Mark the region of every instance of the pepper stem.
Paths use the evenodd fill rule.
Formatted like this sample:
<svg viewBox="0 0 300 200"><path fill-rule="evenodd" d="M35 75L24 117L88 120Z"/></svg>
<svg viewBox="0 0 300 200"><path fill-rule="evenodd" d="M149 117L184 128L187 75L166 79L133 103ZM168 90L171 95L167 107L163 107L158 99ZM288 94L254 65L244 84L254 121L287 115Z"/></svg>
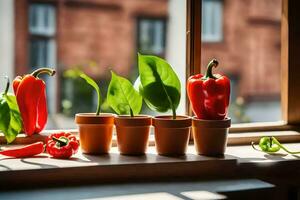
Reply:
<svg viewBox="0 0 300 200"><path fill-rule="evenodd" d="M37 69L31 73L32 76L37 77L41 74L49 74L47 75L51 76L55 75L56 71L54 69L48 68L40 68L38 69Z"/></svg>
<svg viewBox="0 0 300 200"><path fill-rule="evenodd" d="M68 139L64 137L60 137L59 139L55 137L52 137L52 139L56 142L58 142L60 147L65 146L68 144ZM62 138L65 140L60 139Z"/></svg>
<svg viewBox="0 0 300 200"><path fill-rule="evenodd" d="M251 144L252 148L257 151L261 152L265 152L261 150L260 150L255 147L255 144L252 140Z"/></svg>
<svg viewBox="0 0 300 200"><path fill-rule="evenodd" d="M6 79L7 79L6 88L5 89L4 94L5 96L8 92L10 84L10 81L8 76L3 77Z"/></svg>
<svg viewBox="0 0 300 200"><path fill-rule="evenodd" d="M213 75L212 70L213 67L217 67L219 63L218 62L216 59L212 59L207 66L207 70L206 73L204 77L205 79L210 78L215 79L217 78Z"/></svg>
<svg viewBox="0 0 300 200"><path fill-rule="evenodd" d="M274 137L272 137L272 139L274 142L276 144L282 149L286 152L290 154L299 154L300 152L294 152L290 151L285 147Z"/></svg>

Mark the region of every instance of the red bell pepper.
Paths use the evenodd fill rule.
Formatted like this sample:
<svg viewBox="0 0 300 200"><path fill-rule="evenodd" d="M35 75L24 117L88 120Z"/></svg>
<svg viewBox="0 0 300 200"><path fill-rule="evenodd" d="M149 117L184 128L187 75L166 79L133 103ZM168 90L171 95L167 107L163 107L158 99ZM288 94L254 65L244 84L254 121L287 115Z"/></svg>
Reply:
<svg viewBox="0 0 300 200"><path fill-rule="evenodd" d="M212 120L222 120L227 116L230 96L230 80L225 76L217 74L213 74L212 71L213 67L218 67L218 60L214 59L208 63L206 74L205 75L199 74L189 77L187 84L187 91L189 99L191 103L192 109L194 113L199 119Z"/></svg>
<svg viewBox="0 0 300 200"><path fill-rule="evenodd" d="M14 79L13 84L14 93L15 93L20 112L22 117L24 130L27 135L30 136L43 130L46 124L48 115L47 109L46 94L46 85L44 81L37 77L41 74L47 74L51 76L55 75L55 70L48 68L41 68L34 71L33 73L25 75L24 77L18 76Z"/></svg>
<svg viewBox="0 0 300 200"><path fill-rule="evenodd" d="M55 158L65 159L70 158L73 154L77 153L79 146L79 142L76 138L75 136L70 133L60 132L62 133L55 133L48 136L46 144L46 150L48 154Z"/></svg>

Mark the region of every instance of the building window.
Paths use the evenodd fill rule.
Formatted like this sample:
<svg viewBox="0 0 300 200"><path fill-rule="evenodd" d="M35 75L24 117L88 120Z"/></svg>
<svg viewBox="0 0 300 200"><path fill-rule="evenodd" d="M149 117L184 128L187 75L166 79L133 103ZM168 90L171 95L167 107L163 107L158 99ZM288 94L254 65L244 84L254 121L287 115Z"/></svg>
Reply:
<svg viewBox="0 0 300 200"><path fill-rule="evenodd" d="M43 67L47 67L56 68L56 43L55 39L56 31L56 10L54 5L48 4L42 4L34 3L29 5L29 23L28 21L29 27L28 26L29 34L29 50L28 55L29 67L31 71L37 68ZM49 113L54 113L56 110L56 101L55 97L56 92L56 82L54 78L46 76L44 79L47 85L49 85L47 92L48 106Z"/></svg>
<svg viewBox="0 0 300 200"><path fill-rule="evenodd" d="M150 54L154 54L158 55L163 56L165 52L166 24L166 20L164 19L149 19L143 18L138 20L138 49L141 53Z"/></svg>
<svg viewBox="0 0 300 200"><path fill-rule="evenodd" d="M223 5L222 0L202 0L202 41L205 42L218 42L222 40L223 36L222 26L223 18L222 14L223 12Z"/></svg>
<svg viewBox="0 0 300 200"><path fill-rule="evenodd" d="M56 32L56 17L55 8L53 5L45 4L31 4L29 8L29 32L30 36L29 47L29 66L32 68L42 67L49 66L56 66L56 56L55 39L54 39Z"/></svg>

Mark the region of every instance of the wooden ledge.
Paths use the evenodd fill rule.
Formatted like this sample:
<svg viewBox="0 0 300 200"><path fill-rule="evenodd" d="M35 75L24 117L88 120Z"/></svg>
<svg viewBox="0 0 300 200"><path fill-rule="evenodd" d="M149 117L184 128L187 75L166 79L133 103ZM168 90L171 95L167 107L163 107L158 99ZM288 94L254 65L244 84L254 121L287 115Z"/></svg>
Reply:
<svg viewBox="0 0 300 200"><path fill-rule="evenodd" d="M237 145L249 145L253 141L257 143L262 136L275 136L280 142L291 143L296 142L300 142L300 135L299 131L291 130L286 130L284 131L268 131L246 132L230 133L228 136L228 146ZM78 130L76 129L69 129L67 130L46 130L39 134L34 134L33 136L29 137L28 137L24 134L19 134L18 136L12 144L18 145L19 144L28 144L33 143L39 141L45 141L48 135L52 133L55 133L63 131L66 132L70 132L76 135L78 134ZM152 133L149 138L149 143L150 147L155 145L154 140L154 136ZM1 132L0 135L0 145L2 144L6 144L6 141L3 134ZM116 137L114 134L113 139L112 147L116 147L117 145L116 141ZM191 139L190 143L192 146L193 142Z"/></svg>
<svg viewBox="0 0 300 200"><path fill-rule="evenodd" d="M26 185L43 184L49 185L66 184L79 184L113 182L117 182L137 180L161 180L169 178L188 178L201 177L203 178L223 176L224 174L232 174L236 169L237 163L234 157L227 155L222 158L214 158L201 156L194 154L194 147L190 146L188 152L185 156L177 157L168 157L156 155L154 147L150 147L147 154L143 156L128 156L120 155L114 146L110 154L96 156L83 154L79 151L71 160L64 160L49 158L46 154L42 154L33 158L14 159L6 158L3 156L0 157L0 175L1 179L0 186L5 187L12 185L13 187L24 186L24 180Z"/></svg>
<svg viewBox="0 0 300 200"><path fill-rule="evenodd" d="M58 186L58 185L75 184L101 183L114 182L149 181L177 179L212 179L235 178L245 178L249 177L262 178L265 176L286 176L287 172L294 171L289 177L298 177L300 174L299 166L300 160L298 156L287 155L282 152L276 155L270 155L253 150L251 146L232 146L227 148L226 156L222 158L216 158L201 156L195 154L194 146L189 146L187 155L180 157L168 157L156 155L154 147L150 147L146 155L142 156L128 156L120 155L114 146L110 154L94 156L82 154L79 151L71 160L62 160L50 158L46 154L42 154L33 158L13 159L0 156L0 174L1 180L0 184L2 188L13 187L24 187L24 181L28 187L33 185ZM287 148L294 150L299 149L299 144L286 144Z"/></svg>

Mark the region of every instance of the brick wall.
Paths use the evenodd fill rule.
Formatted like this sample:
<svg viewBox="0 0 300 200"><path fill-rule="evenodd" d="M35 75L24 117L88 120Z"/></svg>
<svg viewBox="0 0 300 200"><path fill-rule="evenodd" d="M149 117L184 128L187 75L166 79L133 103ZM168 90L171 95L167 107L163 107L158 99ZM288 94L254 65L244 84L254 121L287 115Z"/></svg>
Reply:
<svg viewBox="0 0 300 200"><path fill-rule="evenodd" d="M238 78L238 95L248 98L254 98L267 99L274 98L279 99L280 93L280 34L281 0L223 0L224 9L223 14L223 41L216 43L204 43L202 46L202 66L205 67L207 63L213 56L220 60L220 67L217 72L229 74Z"/></svg>
<svg viewBox="0 0 300 200"><path fill-rule="evenodd" d="M136 21L137 17L142 16L156 17L167 16L167 1L163 0L120 0L110 1L106 0L90 1L82 0L80 1L68 1L64 4L59 13L58 19L61 20L60 26L59 39L59 61L62 66L68 68L78 64L85 63L89 61L95 61L99 67L96 71L89 72L95 76L102 77L108 75L110 67L118 73L126 76L129 75L131 67L135 64L136 50Z"/></svg>

